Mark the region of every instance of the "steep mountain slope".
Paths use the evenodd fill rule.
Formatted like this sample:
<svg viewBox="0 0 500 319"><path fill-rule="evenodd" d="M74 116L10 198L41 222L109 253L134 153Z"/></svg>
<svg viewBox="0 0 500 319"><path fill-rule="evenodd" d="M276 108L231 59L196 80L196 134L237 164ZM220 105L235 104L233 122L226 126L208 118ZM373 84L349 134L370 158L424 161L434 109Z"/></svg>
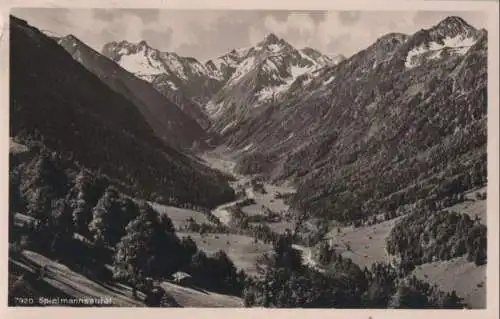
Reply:
<svg viewBox="0 0 500 319"><path fill-rule="evenodd" d="M272 103L292 86L301 86L310 80L312 72L326 65L336 64L334 60L316 51L309 48L298 50L284 40L271 33L266 38L255 46L248 49L236 51L222 58L226 65L219 59L218 69L224 74L231 75L224 86L210 101L206 106L207 113L214 119L216 130L223 133L231 127L235 126L238 122L247 117L263 111L260 107ZM231 68L235 68L231 74Z"/></svg>
<svg viewBox="0 0 500 319"><path fill-rule="evenodd" d="M195 145L203 145L206 134L204 130L192 118L188 116L175 105L157 91L148 83L136 77L115 63L92 49L75 37L70 35L58 40L58 43L68 51L73 57L76 60L97 76L114 90L124 96L136 106L158 136L166 141L170 144L182 148L189 148Z"/></svg>
<svg viewBox="0 0 500 319"><path fill-rule="evenodd" d="M166 203L180 204L187 203L210 207L233 198L234 193L221 175L190 159L185 155L170 147L160 140L134 104L112 90L73 58L58 44L24 21L11 16L10 21L10 136L30 146L32 141L38 142L89 169L106 175L129 194Z"/></svg>
<svg viewBox="0 0 500 319"><path fill-rule="evenodd" d="M199 105L203 105L210 97L215 92L222 86L221 78L209 70L202 64L194 58L183 57L171 52L162 52L149 46L144 40L136 44L125 41L120 42L112 42L105 45L102 50L102 54L120 65L124 69L149 82L162 94L178 104L186 113L196 120L205 128L209 126L209 120L202 111Z"/></svg>
<svg viewBox="0 0 500 319"><path fill-rule="evenodd" d="M476 41L479 35L478 31L459 17L449 17L432 28L428 30L421 30L415 34L407 45L409 49L405 62L406 68L411 68L419 65L429 60L441 58L448 55L459 54L464 54Z"/></svg>
<svg viewBox="0 0 500 319"><path fill-rule="evenodd" d="M449 17L431 29L419 31L413 35L389 34L378 39L373 45L335 66L329 66L317 71L317 75L302 89L289 91L261 114L226 132L227 144L250 152L240 161L239 170L249 172L261 172L276 180L293 179L298 185L298 192L292 199L292 206L312 216L343 221L351 221L368 215L394 211L429 196L439 198L486 183L487 35L485 30L476 30L459 17Z"/></svg>

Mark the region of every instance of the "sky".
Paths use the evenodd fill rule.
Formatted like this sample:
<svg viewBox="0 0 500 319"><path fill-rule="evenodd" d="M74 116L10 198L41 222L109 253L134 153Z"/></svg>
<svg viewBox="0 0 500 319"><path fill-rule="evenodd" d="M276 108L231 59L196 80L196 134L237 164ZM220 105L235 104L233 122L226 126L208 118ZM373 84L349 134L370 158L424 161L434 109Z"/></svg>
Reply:
<svg viewBox="0 0 500 319"><path fill-rule="evenodd" d="M132 42L146 41L150 46L163 51L173 51L183 56L190 56L202 61L217 57L235 48L248 47L260 41L269 33L274 33L298 48L309 46L329 55L343 54L347 57L367 47L382 35L392 32L413 33L423 28L431 27L447 16L454 15L461 17L476 28L486 28L486 15L480 12L424 11L284 11L254 10L250 11L220 10L211 11L154 9L102 9L20 8L10 11L13 15L26 20L32 25L42 30L53 32L60 37L71 33L99 52L107 42L126 40Z"/></svg>

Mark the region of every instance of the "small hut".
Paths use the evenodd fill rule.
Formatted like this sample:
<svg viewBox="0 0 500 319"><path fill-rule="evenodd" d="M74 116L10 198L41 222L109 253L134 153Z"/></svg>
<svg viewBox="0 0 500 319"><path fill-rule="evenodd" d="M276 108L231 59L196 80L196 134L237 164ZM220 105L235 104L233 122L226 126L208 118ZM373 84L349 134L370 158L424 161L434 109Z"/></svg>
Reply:
<svg viewBox="0 0 500 319"><path fill-rule="evenodd" d="M192 277L192 276L184 272L179 272L181 271L174 273L172 276L173 281L177 284L185 286L189 286L193 284Z"/></svg>

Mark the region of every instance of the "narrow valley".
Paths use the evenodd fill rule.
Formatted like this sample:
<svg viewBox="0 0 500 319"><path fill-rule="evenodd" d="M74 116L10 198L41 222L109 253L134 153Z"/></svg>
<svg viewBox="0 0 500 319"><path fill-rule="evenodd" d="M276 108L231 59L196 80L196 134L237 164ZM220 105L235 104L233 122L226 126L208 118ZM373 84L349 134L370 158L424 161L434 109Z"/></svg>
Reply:
<svg viewBox="0 0 500 319"><path fill-rule="evenodd" d="M488 255L488 215L492 199L488 191L495 182L489 175L488 96L488 40L492 32L483 27L483 12L421 13L426 22L411 19L412 27L397 25L398 17L388 12L382 21L377 12L360 11L352 23L364 25L363 38L347 37L333 45L325 39L338 34L309 12L289 13L310 20L319 35L288 34L270 22L277 14L269 11L217 12L222 20L237 17L239 28L209 29L196 46L171 46L180 27L163 30L141 30L141 39L134 42L119 32L96 34L93 39L79 28L59 24L52 9L18 8L10 15L9 246L9 306L181 307L381 309L486 309L487 269L495 258ZM112 18L162 14L194 19L196 13L154 9L114 10L91 9L91 16L103 25L116 27ZM345 11L324 12L324 19L345 23ZM258 33L246 19L257 19L263 33ZM375 21L386 27L374 31L366 25Z"/></svg>

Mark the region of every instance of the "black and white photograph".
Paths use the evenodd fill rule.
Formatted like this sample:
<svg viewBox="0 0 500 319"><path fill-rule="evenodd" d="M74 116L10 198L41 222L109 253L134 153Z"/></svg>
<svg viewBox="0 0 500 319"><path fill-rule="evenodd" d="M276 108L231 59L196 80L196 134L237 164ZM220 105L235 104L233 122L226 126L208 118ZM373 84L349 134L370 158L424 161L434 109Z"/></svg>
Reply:
<svg viewBox="0 0 500 319"><path fill-rule="evenodd" d="M498 286L488 286L489 267L498 270L498 252L488 260L490 230L498 237L498 206L488 196L498 198L498 176L491 177L488 152L498 152L498 136L491 136L490 110L499 106L489 104L489 78L488 59L492 36L498 46L498 30L491 30L491 19L499 19L484 9L462 10L453 7L413 10L347 10L239 9L121 8L117 7L11 7L4 23L9 45L8 104L9 157L8 162L8 307L306 308L333 309L488 309L487 301Z"/></svg>

